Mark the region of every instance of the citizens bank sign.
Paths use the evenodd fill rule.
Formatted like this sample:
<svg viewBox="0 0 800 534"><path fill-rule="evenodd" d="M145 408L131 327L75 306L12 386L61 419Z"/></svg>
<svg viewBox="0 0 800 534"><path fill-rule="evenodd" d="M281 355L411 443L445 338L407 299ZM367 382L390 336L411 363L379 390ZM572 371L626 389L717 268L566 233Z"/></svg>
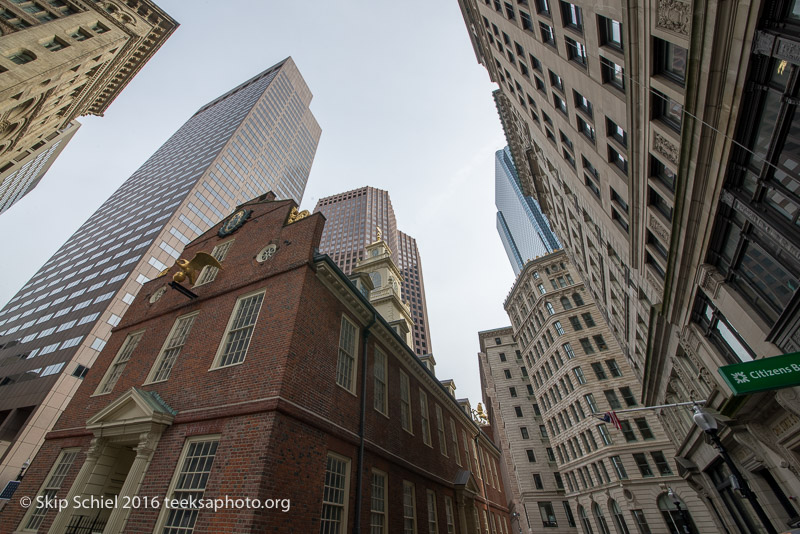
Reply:
<svg viewBox="0 0 800 534"><path fill-rule="evenodd" d="M785 388L800 385L800 352L779 356L763 358L749 362L731 365L718 368L720 374L735 395L748 394L768 390Z"/></svg>

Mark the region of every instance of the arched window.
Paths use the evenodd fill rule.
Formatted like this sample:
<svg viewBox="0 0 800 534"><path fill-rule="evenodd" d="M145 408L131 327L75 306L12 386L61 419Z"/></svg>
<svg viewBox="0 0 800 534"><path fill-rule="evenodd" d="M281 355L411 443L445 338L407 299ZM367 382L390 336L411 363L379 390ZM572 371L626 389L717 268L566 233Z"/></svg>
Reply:
<svg viewBox="0 0 800 534"><path fill-rule="evenodd" d="M549 315L554 315L555 311L554 312L554 308L550 302L546 302L545 305L546 308Z"/></svg>
<svg viewBox="0 0 800 534"><path fill-rule="evenodd" d="M615 500L611 499L609 502L609 508L618 534L630 534L630 530L627 526L623 513L618 504Z"/></svg>
<svg viewBox="0 0 800 534"><path fill-rule="evenodd" d="M610 534L609 528L605 518L600 507L597 503L592 503L592 511L601 534Z"/></svg>
<svg viewBox="0 0 800 534"><path fill-rule="evenodd" d="M671 534L684 534L686 530L684 526L688 527L688 531L692 534L697 534L697 530L690 515L689 511L685 504L676 495L672 497L666 493L664 493L659 496L657 503L666 524Z"/></svg>
<svg viewBox="0 0 800 534"><path fill-rule="evenodd" d="M574 301L576 306L580 306L584 305L584 302L581 296L577 293L573 293L573 297L572 295L573 301Z"/></svg>
<svg viewBox="0 0 800 534"><path fill-rule="evenodd" d="M579 515L582 526L585 534L594 534L591 524L584 508L582 505L579 505L578 510Z"/></svg>
<svg viewBox="0 0 800 534"><path fill-rule="evenodd" d="M566 296L562 296L560 300L562 306L564 310L568 310L572 308L573 307L569 300Z"/></svg>

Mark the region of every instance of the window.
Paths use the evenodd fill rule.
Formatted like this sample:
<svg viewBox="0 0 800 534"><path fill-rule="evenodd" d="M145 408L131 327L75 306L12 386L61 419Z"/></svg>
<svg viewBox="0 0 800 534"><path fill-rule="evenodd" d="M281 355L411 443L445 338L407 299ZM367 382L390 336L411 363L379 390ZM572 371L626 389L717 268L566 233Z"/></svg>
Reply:
<svg viewBox="0 0 800 534"><path fill-rule="evenodd" d="M660 74L681 86L685 86L688 55L688 50L670 42L654 37L655 74Z"/></svg>
<svg viewBox="0 0 800 534"><path fill-rule="evenodd" d="M400 404L401 424L402 428L408 432L413 434L411 413L410 394L410 385L408 376L402 371L400 371Z"/></svg>
<svg viewBox="0 0 800 534"><path fill-rule="evenodd" d="M574 150L573 144L569 137L565 135L563 131L559 130L560 136L560 137L562 144L569 148L570 150ZM566 104L564 104L564 111L566 114ZM559 281L563 281L563 278L559 277ZM563 285L560 287L564 287Z"/></svg>
<svg viewBox="0 0 800 534"><path fill-rule="evenodd" d="M648 188L649 192L649 205L656 209L662 215L671 223L672 219L673 210L670 204L667 203L662 196L657 193L653 188Z"/></svg>
<svg viewBox="0 0 800 534"><path fill-rule="evenodd" d="M219 271L217 267L209 265L204 267L199 275L195 286L199 286L214 281ZM229 240L229 241L216 245L212 251L211 255L219 262L223 262L234 240Z"/></svg>
<svg viewBox="0 0 800 534"><path fill-rule="evenodd" d="M599 351L604 351L608 349L608 347L605 341L604 340L603 336L598 334L599 335L596 335L592 336L595 343Z"/></svg>
<svg viewBox="0 0 800 534"><path fill-rule="evenodd" d="M620 456L612 456L611 461L617 476L619 480L627 479L628 477L621 459Z"/></svg>
<svg viewBox="0 0 800 534"><path fill-rule="evenodd" d="M564 91L564 87L562 78L551 70L549 70L549 74L550 82L553 88L557 89L563 93Z"/></svg>
<svg viewBox="0 0 800 534"><path fill-rule="evenodd" d="M597 406L592 394L590 393L583 396L587 405L591 413L598 413L598 411Z"/></svg>
<svg viewBox="0 0 800 534"><path fill-rule="evenodd" d="M383 414L388 416L388 399L386 394L387 386L387 372L386 355L376 347L374 351L374 409Z"/></svg>
<svg viewBox="0 0 800 534"><path fill-rule="evenodd" d="M583 21L581 8L571 3L566 2L562 0L560 3L563 24L565 26L582 33L583 29Z"/></svg>
<svg viewBox="0 0 800 534"><path fill-rule="evenodd" d="M610 85L619 90L625 92L624 70L623 67L608 59L602 56L600 57L601 67L601 74L603 82Z"/></svg>
<svg viewBox="0 0 800 534"><path fill-rule="evenodd" d="M622 198L613 188L609 188L611 193L610 196L612 201L627 215L629 211L629 207L627 203Z"/></svg>
<svg viewBox="0 0 800 534"><path fill-rule="evenodd" d="M263 291L254 295L247 295L239 298L228 325L217 355L215 367L223 367L240 363L244 360L265 293ZM340 361L341 359L341 347L340 349ZM340 348L342 342L340 339ZM337 374L337 383L339 378Z"/></svg>
<svg viewBox="0 0 800 534"><path fill-rule="evenodd" d="M204 494L214 461L218 445L218 438L192 438L187 441L183 448L182 455L171 482L167 495L169 499L189 499L193 500L202 499ZM182 532L189 533L193 531L199 510L195 508L164 508L162 512L163 532ZM157 527L157 531L162 529Z"/></svg>
<svg viewBox="0 0 800 534"><path fill-rule="evenodd" d="M579 331L583 329L583 328L577 316L570 316L569 319L572 327L574 331Z"/></svg>
<svg viewBox="0 0 800 534"><path fill-rule="evenodd" d="M554 308L550 302L546 302L545 305L548 315L554 315L555 311Z"/></svg>
<svg viewBox="0 0 800 534"><path fill-rule="evenodd" d="M437 434L439 442L440 450L441 454L446 457L447 455L447 445L445 435L445 429L443 417L442 410L440 405L436 404L435 408L437 419Z"/></svg>
<svg viewBox="0 0 800 534"><path fill-rule="evenodd" d="M35 60L36 56L31 52L27 50L21 50L11 54L5 57L13 62L17 64L23 64L28 63Z"/></svg>
<svg viewBox="0 0 800 534"><path fill-rule="evenodd" d="M430 534L438 534L437 512L436 501L436 497L435 493L431 490L427 490L427 500L428 522L428 529Z"/></svg>
<svg viewBox="0 0 800 534"><path fill-rule="evenodd" d="M510 396L513 397L517 397L516 387L511 387L509 388Z"/></svg>
<svg viewBox="0 0 800 534"><path fill-rule="evenodd" d="M571 346L568 342L562 345L562 347L566 354L568 359L572 359L576 356L575 355ZM581 303L582 305L582 300Z"/></svg>
<svg viewBox="0 0 800 534"><path fill-rule="evenodd" d="M556 518L553 507L551 502L539 502L538 504L541 518L543 523L543 527L558 527L557 523Z"/></svg>
<svg viewBox="0 0 800 534"><path fill-rule="evenodd" d="M636 509L630 511L638 528L641 534L651 534L651 530L646 520L645 514L642 509Z"/></svg>
<svg viewBox="0 0 800 534"><path fill-rule="evenodd" d="M533 476L534 484L536 489L544 489L543 480L540 474L534 472Z"/></svg>
<svg viewBox="0 0 800 534"><path fill-rule="evenodd" d="M680 133L682 121L683 106L678 102L672 99L668 96L654 89L651 89L652 99L653 118L656 118L675 131Z"/></svg>
<svg viewBox="0 0 800 534"><path fill-rule="evenodd" d="M605 380L609 377L606 374L604 369L600 363L595 362L590 364L598 380Z"/></svg>
<svg viewBox="0 0 800 534"><path fill-rule="evenodd" d="M194 322L199 312L191 315L178 318L172 328L159 354L146 382L157 382L167 380L174 365L185 343Z"/></svg>
<svg viewBox="0 0 800 534"><path fill-rule="evenodd" d="M60 50L69 46L68 44L61 39L57 37L53 37L41 44L51 52Z"/></svg>
<svg viewBox="0 0 800 534"><path fill-rule="evenodd" d="M629 407L637 405L636 399L630 387L621 387L620 392L622 395L626 405ZM612 369L612 376L621 376L621 374L617 374L615 375ZM606 362L613 361L615 360L609 360Z"/></svg>
<svg viewBox="0 0 800 534"><path fill-rule="evenodd" d="M652 432L647 422L646 418L635 418L634 421L642 436L644 440L651 440L655 439L655 435Z"/></svg>
<svg viewBox="0 0 800 534"><path fill-rule="evenodd" d="M659 181L671 191L674 192L675 190L676 175L668 168L656 158L650 155L651 176L655 177Z"/></svg>
<svg viewBox="0 0 800 534"><path fill-rule="evenodd" d="M594 534L591 524L584 507L581 505L578 506L578 511L581 523L583 527L584 534ZM582 473L578 472L583 476ZM584 486L585 488L585 481Z"/></svg>
<svg viewBox="0 0 800 534"><path fill-rule="evenodd" d="M624 155L619 151L615 148L608 144L608 162L616 166L623 174L627 175L628 171L628 162Z"/></svg>
<svg viewBox="0 0 800 534"><path fill-rule="evenodd" d="M499 357L501 362L507 362L505 353L501 353L503 352L499 353Z"/></svg>
<svg viewBox="0 0 800 534"><path fill-rule="evenodd" d="M371 513L370 534L387 534L386 508L386 496L387 492L386 483L386 474L373 468L371 486L372 491L371 498Z"/></svg>
<svg viewBox="0 0 800 534"><path fill-rule="evenodd" d="M506 379L511 379L512 377L511 373L509 369L505 369L504 371L504 375Z"/></svg>
<svg viewBox="0 0 800 534"><path fill-rule="evenodd" d="M533 24L532 19L530 14L520 9L519 11L523 29L530 32L533 32Z"/></svg>
<svg viewBox="0 0 800 534"><path fill-rule="evenodd" d="M555 321L554 323L554 327L556 331L559 336L564 334L565 333L560 321Z"/></svg>
<svg viewBox="0 0 800 534"><path fill-rule="evenodd" d="M522 439L529 439L529 433L526 427L520 427L520 430Z"/></svg>
<svg viewBox="0 0 800 534"><path fill-rule="evenodd" d="M581 338L579 341L585 354L592 354L595 352L588 338Z"/></svg>
<svg viewBox="0 0 800 534"><path fill-rule="evenodd" d="M659 472L663 476L667 476L673 474L669 463L662 451L655 451L650 453Z"/></svg>
<svg viewBox="0 0 800 534"><path fill-rule="evenodd" d="M523 415L522 410L520 406L515 406L514 408L516 416L516 417L520 418L524 416Z"/></svg>
<svg viewBox="0 0 800 534"><path fill-rule="evenodd" d="M416 513L415 490L414 484L408 481L403 481L403 529L404 534L416 534L417 530L416 525Z"/></svg>
<svg viewBox="0 0 800 534"><path fill-rule="evenodd" d="M83 41L92 37L92 35L86 31L80 28L79 28L68 35L72 38L77 41Z"/></svg>
<svg viewBox="0 0 800 534"><path fill-rule="evenodd" d="M325 534L336 534L346 532L347 528L347 503L349 492L350 460L332 453L328 453L327 458L322 501L321 528L320 533Z"/></svg>
<svg viewBox="0 0 800 534"><path fill-rule="evenodd" d="M548 435L545 425L539 425L540 432L540 436L547 439Z"/></svg>
<svg viewBox="0 0 800 534"><path fill-rule="evenodd" d="M420 388L420 405L421 421L423 442L428 446L432 446L429 417L427 397L426 393Z"/></svg>
<svg viewBox="0 0 800 534"><path fill-rule="evenodd" d="M568 501L562 501L563 506L568 523L568 526L572 527L576 526L574 517L572 513L571 508Z"/></svg>
<svg viewBox="0 0 800 534"><path fill-rule="evenodd" d="M642 476L643 477L652 477L654 476L647 459L645 453L634 453L633 457Z"/></svg>
<svg viewBox="0 0 800 534"><path fill-rule="evenodd" d="M144 332L141 331L127 336L108 371L106 376L101 385L97 394L102 394L111 392L122 373L133 352L141 339Z"/></svg>
<svg viewBox="0 0 800 534"><path fill-rule="evenodd" d="M587 67L587 52L584 44L576 40L569 37L565 37L565 41L568 59L573 61L584 67Z"/></svg>
<svg viewBox="0 0 800 534"><path fill-rule="evenodd" d="M611 445L613 442L610 434L605 424L598 424L597 427L602 440L605 445Z"/></svg>
<svg viewBox="0 0 800 534"><path fill-rule="evenodd" d="M622 51L623 50L622 31L622 24L615 20L602 16L598 16L600 29L600 44L606 46Z"/></svg>
<svg viewBox="0 0 800 534"><path fill-rule="evenodd" d="M580 367L573 368L573 372L579 384L584 385L582 384L586 384L586 380L582 370Z"/></svg>
<svg viewBox="0 0 800 534"><path fill-rule="evenodd" d="M76 458L79 451L75 449L63 449L60 454L49 474L47 479L40 490L33 502L38 503L40 496L44 499L51 499L55 498ZM35 506L28 514L25 524L25 530L37 530L43 521L50 508L46 507Z"/></svg>
<svg viewBox="0 0 800 534"><path fill-rule="evenodd" d="M455 534L454 512L452 499L448 496L445 496L445 508L446 516L447 534Z"/></svg>
<svg viewBox="0 0 800 534"><path fill-rule="evenodd" d="M547 16L551 15L549 0L535 0L535 6L538 14Z"/></svg>
<svg viewBox="0 0 800 534"><path fill-rule="evenodd" d="M540 32L543 43L556 47L555 37L554 32L552 27L546 23L540 22L539 24L540 28Z"/></svg>
<svg viewBox="0 0 800 534"><path fill-rule="evenodd" d="M596 138L596 133L594 127L587 123L581 116L576 116L576 120L578 131L582 134L594 145Z"/></svg>
<svg viewBox="0 0 800 534"><path fill-rule="evenodd" d="M534 450L530 449L527 449L526 452L528 461L535 464L536 460Z"/></svg>
<svg viewBox="0 0 800 534"><path fill-rule="evenodd" d="M454 452L455 459L458 466L462 466L461 465L460 451L458 445L457 433L455 423L451 417L450 421L451 439L451 447Z"/></svg>
<svg viewBox="0 0 800 534"><path fill-rule="evenodd" d="M611 409L614 410L618 410L622 408L622 406L614 390L608 389L610 390L604 390L604 394L608 402ZM600 365L598 364L592 364L595 365Z"/></svg>
<svg viewBox="0 0 800 534"><path fill-rule="evenodd" d="M627 135L624 129L610 118L606 117L607 135L612 139L616 141L624 147L627 147Z"/></svg>
<svg viewBox="0 0 800 534"><path fill-rule="evenodd" d="M629 421L625 420L620 421L621 430L625 438L626 442L633 442L637 441L636 434L635 434Z"/></svg>

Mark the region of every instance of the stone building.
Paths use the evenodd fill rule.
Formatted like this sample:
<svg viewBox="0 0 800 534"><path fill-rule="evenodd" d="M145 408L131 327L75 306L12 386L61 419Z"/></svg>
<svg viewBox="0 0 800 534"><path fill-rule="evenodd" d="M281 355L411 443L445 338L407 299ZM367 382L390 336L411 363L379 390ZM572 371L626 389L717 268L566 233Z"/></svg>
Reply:
<svg viewBox="0 0 800 534"><path fill-rule="evenodd" d="M179 25L150 0L109 0L95 1L49 0L40 2L2 0L0 4L0 213L6 210L35 186L80 125L73 119L85 115L102 115L111 103Z"/></svg>
<svg viewBox="0 0 800 534"><path fill-rule="evenodd" d="M695 534L722 531L708 507L689 484L680 477L674 447L654 410L640 410L641 386L565 252L559 251L528 262L504 302L512 327L480 332L479 364L489 415L503 431L500 441L509 475L509 495L513 496L523 532L538 532L551 527L553 532L573 532L578 523L585 534L611 532L627 532L684 534L684 525ZM597 416L619 411L620 429Z"/></svg>
<svg viewBox="0 0 800 534"><path fill-rule="evenodd" d="M656 0L631 7L623 2L459 0L476 56L500 88L493 94L524 190L539 202L643 387L641 402L652 405L675 401L707 400L708 410L717 415L721 438L770 519L758 520L755 506L732 489L729 470L692 421L691 414L665 411L663 421L680 457L682 472L716 508L729 531L777 532L800 519L800 507L792 497L800 494L800 406L797 387L737 397L720 376L718 367L800 351L800 253L797 101L800 40L797 1L731 3Z"/></svg>
<svg viewBox="0 0 800 534"><path fill-rule="evenodd" d="M396 269L383 239L372 243L373 259L348 278L328 256L316 253L326 219L320 214L297 213L296 204L269 193L235 208L234 213L186 246L185 258L226 248L221 270L207 265L193 287L186 281L184 293L167 285L179 267L145 284L30 467L17 494L66 498L99 496L219 499L289 500L288 510L223 507L218 510L155 507L51 510L34 506L27 510L12 501L0 517L0 530L63 532L67 525L85 525L102 532L234 532L279 531L345 533L356 523L372 533L481 532L509 533L507 501L499 476L500 453L488 437L408 345L400 327L407 317L387 322L370 302L375 301L385 314L400 302L398 286L383 279L378 288L388 288L394 298L372 287L371 268L386 274Z"/></svg>
<svg viewBox="0 0 800 534"><path fill-rule="evenodd" d="M313 96L292 58L286 58L203 106L122 184L38 271L0 311L0 485L16 476L24 462L33 456L109 338L111 329L116 326L143 284L175 262L186 244L219 222L234 206L272 190L282 198L302 199L321 132L309 106Z"/></svg>

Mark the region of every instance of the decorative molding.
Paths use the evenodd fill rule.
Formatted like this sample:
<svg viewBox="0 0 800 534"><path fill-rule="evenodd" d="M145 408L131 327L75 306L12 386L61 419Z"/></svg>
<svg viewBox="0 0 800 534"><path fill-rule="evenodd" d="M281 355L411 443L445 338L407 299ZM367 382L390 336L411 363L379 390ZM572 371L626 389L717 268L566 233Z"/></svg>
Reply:
<svg viewBox="0 0 800 534"><path fill-rule="evenodd" d="M662 282L656 277L651 268L645 267L645 276L647 281L652 288L656 289L659 293L663 291Z"/></svg>
<svg viewBox="0 0 800 534"><path fill-rule="evenodd" d="M800 64L800 43L781 37L777 41L777 45L775 48L774 57L786 60L797 65Z"/></svg>
<svg viewBox="0 0 800 534"><path fill-rule="evenodd" d="M769 56L771 57L775 41L775 35L762 31L756 31L755 34L753 44L753 53Z"/></svg>
<svg viewBox="0 0 800 534"><path fill-rule="evenodd" d="M776 401L784 408L788 411L793 413L798 416L800 416L800 388L796 387L778 390L775 396Z"/></svg>
<svg viewBox="0 0 800 534"><path fill-rule="evenodd" d="M697 285L705 291L712 299L716 299L718 297L720 288L724 282L724 278L714 266L709 264L701 264L698 268L696 280Z"/></svg>
<svg viewBox="0 0 800 534"><path fill-rule="evenodd" d="M675 144L666 137L654 131L653 150L665 157L669 162L676 166L679 164L679 149Z"/></svg>
<svg viewBox="0 0 800 534"><path fill-rule="evenodd" d="M649 220L649 228L664 242L668 244L670 241L670 235L668 231L663 227L659 220L655 216L651 214Z"/></svg>
<svg viewBox="0 0 800 534"><path fill-rule="evenodd" d="M791 242L770 224L765 221L760 214L759 214L747 204L742 202L727 191L722 191L721 200L727 204L731 205L733 209L741 213L747 220L774 240L792 257L800 257L800 249Z"/></svg>
<svg viewBox="0 0 800 534"><path fill-rule="evenodd" d="M656 18L656 27L686 36L688 36L691 17L691 5L677 0L658 0Z"/></svg>

